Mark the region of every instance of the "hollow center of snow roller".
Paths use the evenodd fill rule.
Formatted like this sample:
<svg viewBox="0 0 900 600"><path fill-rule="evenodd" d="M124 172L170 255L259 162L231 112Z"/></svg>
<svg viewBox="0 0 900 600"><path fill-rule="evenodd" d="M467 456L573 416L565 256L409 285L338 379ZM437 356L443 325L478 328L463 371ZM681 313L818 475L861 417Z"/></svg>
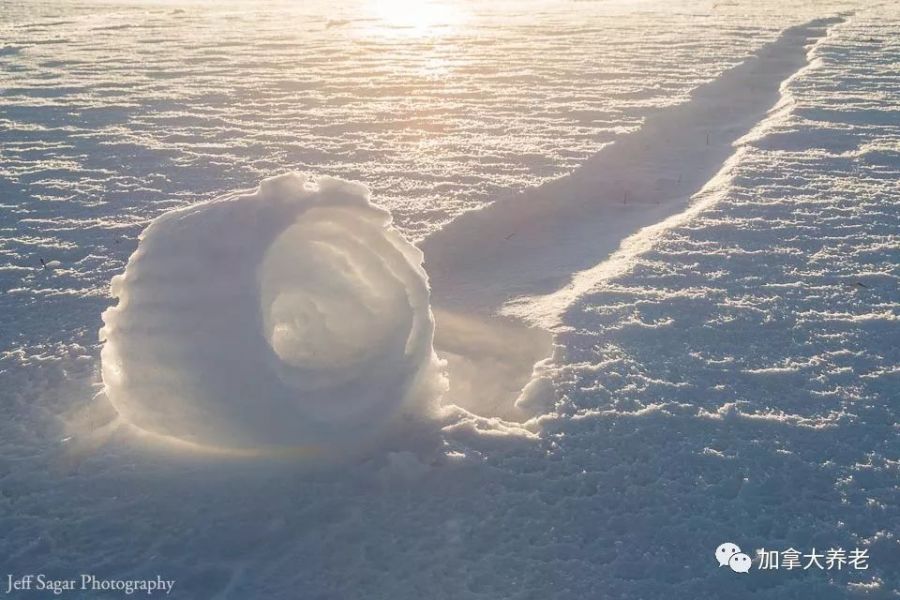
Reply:
<svg viewBox="0 0 900 600"><path fill-rule="evenodd" d="M301 382L305 388L317 388L326 374L329 384L351 375L377 353L403 354L412 327L410 306L402 285L385 261L378 259L365 247L365 235L347 236L347 219L338 227L335 222L335 210L325 211L313 209L286 230L272 243L260 267L260 296L264 335L272 349L285 366L304 372Z"/></svg>

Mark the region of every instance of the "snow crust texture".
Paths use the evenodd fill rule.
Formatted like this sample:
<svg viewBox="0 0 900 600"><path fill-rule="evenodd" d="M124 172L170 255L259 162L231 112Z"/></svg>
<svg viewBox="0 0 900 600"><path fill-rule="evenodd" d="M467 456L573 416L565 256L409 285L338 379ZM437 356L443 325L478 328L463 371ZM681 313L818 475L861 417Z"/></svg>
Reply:
<svg viewBox="0 0 900 600"><path fill-rule="evenodd" d="M280 446L341 450L375 438L402 412L427 410L441 388L440 369L432 347L433 323L421 253L391 226L390 213L370 203L366 187L323 176L313 182L296 173L264 180L256 191L202 203L161 215L146 229L123 274L114 278L110 289L119 302L104 313L102 367L105 394L126 421L147 431L205 445L246 448Z"/></svg>
<svg viewBox="0 0 900 600"><path fill-rule="evenodd" d="M59 2L3 3L0 113L0 408L0 550L8 573L176 578L172 598L398 600L747 598L752 600L894 598L900 594L900 433L897 397L900 389L900 211L900 119L897 112L900 16L894 3L833 0L496 3L461 27L424 38L400 27L369 36L373 24L351 2L305 3L235 3ZM171 209L258 184L263 175L295 169L365 181L408 238L422 240L462 212L590 162L588 175L604 165L586 158L671 105L691 101L692 90L723 75L793 26L837 14L845 17L818 41L805 66L781 84L783 103L692 199L689 213L629 242L564 301L547 372L559 401L532 436L501 436L487 418L455 418L443 425L437 458L396 451L314 474L290 461L224 460L187 452L161 456L134 445L134 436L113 434L103 447L82 449L70 426L102 427L103 415L79 413L94 395L100 349L97 334L111 276L122 272L148 222ZM725 540L745 549L866 548L871 556L867 570L758 572L740 576L718 566L711 552ZM526 231L507 231L498 237L507 245L526 243ZM650 185L669 173L647 172Z"/></svg>

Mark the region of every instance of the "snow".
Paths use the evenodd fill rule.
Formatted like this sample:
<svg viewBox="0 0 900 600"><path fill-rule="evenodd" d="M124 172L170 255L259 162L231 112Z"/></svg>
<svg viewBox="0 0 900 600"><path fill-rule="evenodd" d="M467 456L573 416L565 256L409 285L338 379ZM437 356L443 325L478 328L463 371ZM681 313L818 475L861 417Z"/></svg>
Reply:
<svg viewBox="0 0 900 600"><path fill-rule="evenodd" d="M897 119L899 14L892 2L774 1L443 2L461 14L434 29L380 22L364 2L184 2L68 0L2 4L0 74L0 386L0 549L8 572L174 579L176 598L720 598L891 598L900 593L898 375L900 132ZM392 428L376 448L321 470L289 455L236 457L143 441L103 399L98 336L111 278L124 272L140 233L157 217L289 171L365 182L403 236L424 250L424 269L432 276L436 353L448 361L450 387L429 427ZM869 570L734 573L715 562L714 550L726 541L743 549L859 547L870 551ZM553 237L542 247L528 228L510 231L519 199L544 219ZM642 132L644 125L672 135L668 144ZM249 446L277 439L261 426ZM300 356L304 346L286 345L286 356Z"/></svg>
<svg viewBox="0 0 900 600"><path fill-rule="evenodd" d="M688 101L656 112L638 131L620 137L574 171L571 175L505 198L481 210L468 212L423 242L423 249L427 256L436 304L491 314L502 310L511 298L522 304L523 297L568 294L556 307L556 314L584 290L571 288L572 280L610 255L628 235L684 211L688 200L705 186L735 151L733 145L756 126L770 110L779 111L780 85L806 65L807 46L823 36L838 19L819 19L787 30L747 60L693 91ZM530 305L512 312L551 323L556 315L552 306L543 310L548 315L534 315L542 309Z"/></svg>
<svg viewBox="0 0 900 600"><path fill-rule="evenodd" d="M507 314L546 328L558 324L561 313L598 281L608 277L616 261L604 261L620 244L645 245L653 238L647 227L666 230L668 216L683 220L689 199L716 180L717 170L726 175L737 143L769 114L775 119L784 108L781 85L807 64L807 51L840 18L820 19L788 29L747 60L693 91L688 101L656 112L638 131L623 135L566 177L503 198L483 209L465 213L423 242L437 314L437 350L448 356L451 391L463 389L463 399L449 399L478 413L520 420L536 417L553 406L547 378L542 372L523 382L535 363L550 356L551 346L533 327L512 328L509 318L490 328L494 315ZM519 351L503 351L502 367L484 358L484 344L459 324L468 318L496 344ZM495 390L487 381L503 380L513 390Z"/></svg>
<svg viewBox="0 0 900 600"><path fill-rule="evenodd" d="M390 214L372 204L365 187L324 176L310 182L297 173L265 179L254 192L228 196L165 213L149 224L122 275L114 277L110 288L119 304L104 311L101 356L104 394L125 421L141 430L202 446L247 450L286 447L317 455L345 454L384 436L393 423L433 413L445 385L440 363L433 350L433 320L421 252L390 225Z"/></svg>

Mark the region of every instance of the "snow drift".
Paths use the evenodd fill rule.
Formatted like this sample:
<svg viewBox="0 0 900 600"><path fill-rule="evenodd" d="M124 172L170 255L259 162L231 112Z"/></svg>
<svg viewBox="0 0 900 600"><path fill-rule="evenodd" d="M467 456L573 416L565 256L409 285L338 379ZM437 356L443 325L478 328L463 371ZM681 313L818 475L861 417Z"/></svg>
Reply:
<svg viewBox="0 0 900 600"><path fill-rule="evenodd" d="M434 326L422 253L392 227L390 213L370 203L368 190L360 185L326 177L311 181L295 173L264 180L255 192L228 196L166 213L149 224L123 274L112 279L111 292L120 302L103 313L102 374L106 395L125 420L143 430L203 445L240 449L301 448L341 452L374 442L403 416L421 416L433 409L446 383L432 346Z"/></svg>

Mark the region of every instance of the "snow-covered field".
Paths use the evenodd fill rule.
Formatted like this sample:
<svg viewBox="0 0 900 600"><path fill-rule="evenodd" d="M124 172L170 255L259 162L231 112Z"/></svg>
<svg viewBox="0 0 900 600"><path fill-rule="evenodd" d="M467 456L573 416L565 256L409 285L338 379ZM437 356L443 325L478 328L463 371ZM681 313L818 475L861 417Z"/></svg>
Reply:
<svg viewBox="0 0 900 600"><path fill-rule="evenodd" d="M900 11L890 2L699 1L517 2L317 2L0 0L0 430L0 574L174 579L177 598L832 598L900 596L900 207ZM242 189L289 170L361 181L393 215L397 230L422 248L431 283L438 355L448 360L450 390L431 425L401 430L362 459L320 464L292 456L243 458L157 446L122 424L100 391L100 315L113 304L109 280L122 272L148 222L169 210ZM868 569L733 572L717 566L712 552L723 541L754 549L867 549ZM168 393L177 388L147 348L130 340L141 363ZM288 342L295 359L316 351L303 339ZM256 388L255 406L265 406L274 388ZM252 435L275 438L273 425L256 425ZM358 365L392 364L374 351ZM391 304L385 320L413 318ZM74 591L61 597L103 597Z"/></svg>

